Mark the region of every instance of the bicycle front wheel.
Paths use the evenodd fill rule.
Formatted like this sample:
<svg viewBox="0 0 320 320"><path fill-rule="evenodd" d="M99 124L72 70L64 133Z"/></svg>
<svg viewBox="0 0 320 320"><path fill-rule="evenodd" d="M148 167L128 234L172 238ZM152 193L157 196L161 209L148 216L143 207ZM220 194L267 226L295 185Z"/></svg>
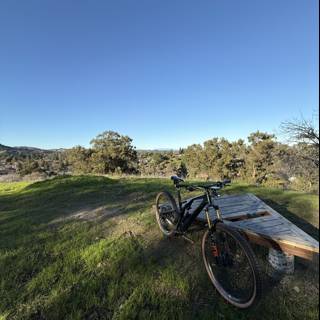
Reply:
<svg viewBox="0 0 320 320"><path fill-rule="evenodd" d="M217 223L215 231L211 230L207 230L203 236L202 245L202 251L204 263L208 274L211 281L217 290L224 299L231 304L239 308L247 308L257 303L260 299L262 291L262 282L261 273L255 256L248 242L242 237L238 231L222 223Z"/></svg>

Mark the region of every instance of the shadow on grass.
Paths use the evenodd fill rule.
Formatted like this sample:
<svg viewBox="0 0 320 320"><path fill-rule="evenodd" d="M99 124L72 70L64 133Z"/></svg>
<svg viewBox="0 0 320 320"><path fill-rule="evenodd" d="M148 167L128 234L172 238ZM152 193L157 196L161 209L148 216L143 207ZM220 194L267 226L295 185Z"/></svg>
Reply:
<svg viewBox="0 0 320 320"><path fill-rule="evenodd" d="M0 250L16 250L26 247L36 239L41 232L50 232L57 228L63 228L66 223L86 221L101 223L113 218L124 216L129 216L134 213L150 208L157 192L167 186L168 182L161 179L114 179L98 176L65 176L31 184L15 193L0 195Z"/></svg>
<svg viewBox="0 0 320 320"><path fill-rule="evenodd" d="M163 185L159 179L150 179L151 181L146 182L142 179L129 180L117 179L95 176L78 176L74 177L59 177L49 180L34 183L29 185L15 194L4 195L0 196L0 210L7 213L0 217L2 225L7 222L11 222L20 218L36 224L47 223L54 219L69 215L83 208L87 210L94 210L102 206L110 207L121 206L124 202L127 206L131 201L135 206L143 205L152 199Z"/></svg>

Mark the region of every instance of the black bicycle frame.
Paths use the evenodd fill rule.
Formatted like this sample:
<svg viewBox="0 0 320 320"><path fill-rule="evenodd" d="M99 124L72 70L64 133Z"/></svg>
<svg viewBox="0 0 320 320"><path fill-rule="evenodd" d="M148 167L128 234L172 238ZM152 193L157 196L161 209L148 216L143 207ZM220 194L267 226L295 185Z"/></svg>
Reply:
<svg viewBox="0 0 320 320"><path fill-rule="evenodd" d="M218 206L214 205L212 199L208 190L206 190L206 193L200 196L195 197L189 200L184 204L181 200L180 188L177 192L178 194L178 203L181 217L179 222L177 228L180 232L185 232L193 222L196 218L206 206L211 206L216 210L220 209L219 208ZM200 200L198 199L202 199L202 201L199 205L192 213L192 214L185 215L186 211L186 210L190 209L192 204L195 200Z"/></svg>

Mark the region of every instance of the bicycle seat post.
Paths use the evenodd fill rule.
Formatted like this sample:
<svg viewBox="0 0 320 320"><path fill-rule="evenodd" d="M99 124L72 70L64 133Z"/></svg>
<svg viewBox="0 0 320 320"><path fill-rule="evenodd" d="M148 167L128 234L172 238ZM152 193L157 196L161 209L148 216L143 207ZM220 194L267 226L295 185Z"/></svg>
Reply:
<svg viewBox="0 0 320 320"><path fill-rule="evenodd" d="M181 193L180 188L177 184L176 186L177 192L178 202L180 212L182 209L182 204Z"/></svg>
<svg viewBox="0 0 320 320"><path fill-rule="evenodd" d="M177 194L178 200L179 211L183 210L182 209L182 202L180 188L179 183L184 181L184 180L176 176L171 176L171 180L173 180L174 185L177 190Z"/></svg>

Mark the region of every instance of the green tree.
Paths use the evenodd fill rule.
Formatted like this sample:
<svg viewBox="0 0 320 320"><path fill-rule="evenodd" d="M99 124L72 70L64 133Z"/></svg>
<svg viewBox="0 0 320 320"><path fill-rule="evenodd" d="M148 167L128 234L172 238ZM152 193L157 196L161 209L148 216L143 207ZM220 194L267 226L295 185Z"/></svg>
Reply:
<svg viewBox="0 0 320 320"><path fill-rule="evenodd" d="M274 149L276 145L275 136L270 134L258 131L254 133L251 133L248 139L250 144L246 158L246 174L249 181L253 182L260 183L264 182L267 178L268 174L272 174L272 168L274 161Z"/></svg>
<svg viewBox="0 0 320 320"><path fill-rule="evenodd" d="M203 147L199 144L194 144L190 146L189 146L184 150L183 157L183 161L185 164L191 177L196 177L202 174L205 174L206 169L204 156Z"/></svg>
<svg viewBox="0 0 320 320"><path fill-rule="evenodd" d="M128 173L132 173L136 171L137 163L137 153L135 149L132 145L132 139L127 136L121 135L119 133L112 131L105 131L92 140L90 143L92 145L92 149L93 153L91 159L94 172L103 174L108 173L120 172Z"/></svg>
<svg viewBox="0 0 320 320"><path fill-rule="evenodd" d="M66 152L67 154L67 161L71 164L73 172L79 174L86 174L91 172L92 170L91 158L92 154L92 150L79 146L73 147L75 148L70 149Z"/></svg>
<svg viewBox="0 0 320 320"><path fill-rule="evenodd" d="M24 161L22 161L18 162L16 172L22 176L30 174L34 172L39 172L40 170L38 162L30 157L29 157Z"/></svg>

